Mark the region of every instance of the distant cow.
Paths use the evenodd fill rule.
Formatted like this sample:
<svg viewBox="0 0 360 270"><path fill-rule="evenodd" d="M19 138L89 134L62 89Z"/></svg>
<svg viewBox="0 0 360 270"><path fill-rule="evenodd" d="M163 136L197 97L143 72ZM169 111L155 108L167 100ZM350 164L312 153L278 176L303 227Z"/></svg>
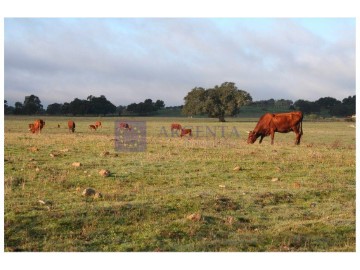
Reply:
<svg viewBox="0 0 360 270"><path fill-rule="evenodd" d="M89 129L91 130L95 130L96 132L97 127L94 125L89 125Z"/></svg>
<svg viewBox="0 0 360 270"><path fill-rule="evenodd" d="M181 132L180 137L182 137L186 135L187 134L189 134L189 136L192 136L192 130L190 129L181 129Z"/></svg>
<svg viewBox="0 0 360 270"><path fill-rule="evenodd" d="M258 137L261 137L259 143L261 143L264 137L271 135L271 144L275 143L274 142L274 133L276 132L283 133L287 133L291 131L295 131L296 137L295 144L299 146L301 137L303 135L302 126L303 114L299 111L284 113L280 113L276 114L268 113L264 114L259 120L254 130L250 132L246 143L254 143Z"/></svg>
<svg viewBox="0 0 360 270"><path fill-rule="evenodd" d="M27 130L32 131L34 129L34 125L35 124L32 123L28 124L29 129Z"/></svg>
<svg viewBox="0 0 360 270"><path fill-rule="evenodd" d="M58 128L60 128L60 124L58 124Z"/></svg>
<svg viewBox="0 0 360 270"><path fill-rule="evenodd" d="M74 121L70 120L68 122L68 126L69 132L74 132L75 130L75 125Z"/></svg>
<svg viewBox="0 0 360 270"><path fill-rule="evenodd" d="M35 120L33 124L29 124L29 131L31 131L33 133L41 133L42 128L45 126L45 121L41 120L43 119L38 119L36 120Z"/></svg>
<svg viewBox="0 0 360 270"><path fill-rule="evenodd" d="M97 121L95 124L96 128L97 128L101 127L102 129L102 125L100 121Z"/></svg>
<svg viewBox="0 0 360 270"><path fill-rule="evenodd" d="M173 129L177 130L181 130L182 128L182 126L180 124L176 123L172 123L171 126L171 131L175 130Z"/></svg>
<svg viewBox="0 0 360 270"><path fill-rule="evenodd" d="M131 126L127 123L122 122L119 124L119 128L122 129L124 129L131 130Z"/></svg>

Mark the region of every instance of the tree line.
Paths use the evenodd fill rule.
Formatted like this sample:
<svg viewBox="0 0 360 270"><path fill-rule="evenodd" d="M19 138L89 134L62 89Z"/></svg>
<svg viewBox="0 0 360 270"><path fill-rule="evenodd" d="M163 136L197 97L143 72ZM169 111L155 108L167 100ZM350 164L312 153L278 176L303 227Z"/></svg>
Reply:
<svg viewBox="0 0 360 270"><path fill-rule="evenodd" d="M241 108L250 107L255 107L259 110L269 111L273 110L274 112L278 109L285 110L301 110L304 114L327 115L339 117L343 117L355 114L356 100L356 96L350 96L340 101L332 97L323 97L315 101L311 101L300 99L296 101L281 99L277 100L273 99L256 101L253 101L251 96L247 91L238 89L234 82L224 82L220 86L216 85L212 88L194 87L184 98L184 105L176 107L185 115L191 116L196 115L202 115L217 118L221 121L225 121L225 117L238 115ZM58 115L150 115L165 108L165 103L161 99L154 102L150 99L146 99L142 102L136 103L132 103L126 106L116 106L112 103L103 95L98 97L90 95L85 99L75 98L72 102L59 103L55 103L48 105L46 111L43 107L39 98L35 95L25 96L24 103L16 102L14 107L8 105L6 99L4 103L4 114L27 115L39 114ZM168 107L169 110L173 108Z"/></svg>
<svg viewBox="0 0 360 270"><path fill-rule="evenodd" d="M147 99L143 102L137 103L133 103L127 106L119 106L117 107L102 95L98 97L91 95L84 99L75 98L74 100L70 102L49 104L46 110L44 109L39 97L32 95L25 97L24 102L16 102L14 107L9 105L5 99L4 104L4 114L25 115L39 115L43 114L54 115L107 115L120 115L124 113L138 115L147 115L157 111L165 107L164 101L160 100L154 102L150 99Z"/></svg>

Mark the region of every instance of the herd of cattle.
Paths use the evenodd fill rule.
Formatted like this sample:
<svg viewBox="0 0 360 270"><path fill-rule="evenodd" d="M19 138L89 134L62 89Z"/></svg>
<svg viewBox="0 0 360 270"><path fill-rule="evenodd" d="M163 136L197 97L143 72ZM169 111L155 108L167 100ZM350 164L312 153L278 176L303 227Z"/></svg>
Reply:
<svg viewBox="0 0 360 270"><path fill-rule="evenodd" d="M300 139L303 134L302 127L303 113L299 111L284 113L267 113L260 117L258 122L253 131L249 131L247 142L252 144L260 137L259 143L261 143L264 137L271 135L271 144L275 143L274 142L274 136L275 132L283 133L287 133L293 131L296 135L295 144L300 144ZM41 119L36 119L33 124L29 124L29 130L33 133L41 133L42 128L45 126L45 122ZM176 123L171 123L171 131L176 130L180 130L180 137L187 135L192 136L192 130L183 128L180 124ZM102 126L100 121L98 121L93 125L89 125L89 129L96 131L100 127L101 129ZM68 124L69 132L75 132L75 122L69 119ZM125 129L131 131L131 126L127 123L121 122L118 127L120 129ZM60 125L57 126L60 128Z"/></svg>

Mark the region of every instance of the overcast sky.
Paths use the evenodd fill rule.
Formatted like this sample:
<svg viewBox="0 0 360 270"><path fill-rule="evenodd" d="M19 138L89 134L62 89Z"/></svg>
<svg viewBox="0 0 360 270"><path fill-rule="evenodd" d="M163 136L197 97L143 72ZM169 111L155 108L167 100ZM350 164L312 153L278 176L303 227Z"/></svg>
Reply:
<svg viewBox="0 0 360 270"><path fill-rule="evenodd" d="M5 78L4 91L5 98L11 106L17 101L23 102L26 95L34 94L38 96L46 109L47 104L69 102L76 98L85 99L90 95L97 96L104 95L115 105L127 105L133 102L143 101L147 98L163 100L167 106L181 105L186 94L195 87L209 88L227 81L235 82L237 87L250 93L254 100L285 98L293 100L304 99L314 101L321 97L331 96L340 100L351 95L355 95L355 34L355 19L255 19L229 18L223 19L199 18L147 18L141 19L123 18L85 19L55 18L43 19L33 18L29 19L5 18L4 29L4 74Z"/></svg>

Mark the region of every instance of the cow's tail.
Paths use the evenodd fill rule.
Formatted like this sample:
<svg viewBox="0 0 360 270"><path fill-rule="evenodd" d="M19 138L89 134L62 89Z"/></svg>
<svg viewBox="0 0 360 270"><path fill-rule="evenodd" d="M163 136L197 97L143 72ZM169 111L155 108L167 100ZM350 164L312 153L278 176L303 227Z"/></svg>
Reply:
<svg viewBox="0 0 360 270"><path fill-rule="evenodd" d="M303 114L301 114L301 117L299 125L300 125L300 134L303 135L302 123L303 119Z"/></svg>

